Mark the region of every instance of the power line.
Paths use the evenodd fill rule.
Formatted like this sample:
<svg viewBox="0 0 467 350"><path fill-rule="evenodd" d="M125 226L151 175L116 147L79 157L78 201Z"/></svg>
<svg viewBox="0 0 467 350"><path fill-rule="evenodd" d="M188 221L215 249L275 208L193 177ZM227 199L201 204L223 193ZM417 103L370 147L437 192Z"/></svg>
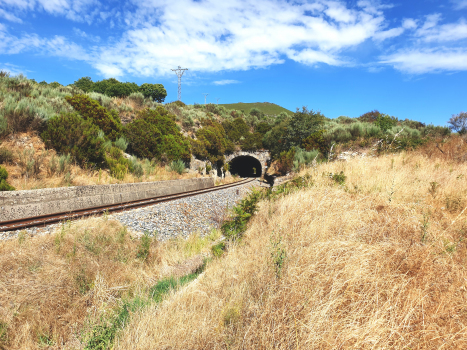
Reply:
<svg viewBox="0 0 467 350"><path fill-rule="evenodd" d="M184 72L188 70L189 69L185 68L182 69L179 65L177 69L170 69L175 72L178 77L178 100L181 101L181 79L184 73Z"/></svg>
<svg viewBox="0 0 467 350"><path fill-rule="evenodd" d="M203 93L203 94L205 97L205 106L206 104L206 97L210 94L208 93Z"/></svg>

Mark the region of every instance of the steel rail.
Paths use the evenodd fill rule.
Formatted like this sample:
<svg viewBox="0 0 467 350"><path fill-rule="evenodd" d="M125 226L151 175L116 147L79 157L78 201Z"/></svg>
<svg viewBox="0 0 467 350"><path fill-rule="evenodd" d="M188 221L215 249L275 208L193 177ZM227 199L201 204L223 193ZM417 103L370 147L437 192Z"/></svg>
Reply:
<svg viewBox="0 0 467 350"><path fill-rule="evenodd" d="M100 215L112 212L114 213L143 207L165 202L220 190L245 184L257 180L249 178L229 184L211 187L205 189L188 191L170 195L160 196L108 205L82 209L66 212L57 213L0 222L0 232L50 225L62 221L75 220L91 216Z"/></svg>

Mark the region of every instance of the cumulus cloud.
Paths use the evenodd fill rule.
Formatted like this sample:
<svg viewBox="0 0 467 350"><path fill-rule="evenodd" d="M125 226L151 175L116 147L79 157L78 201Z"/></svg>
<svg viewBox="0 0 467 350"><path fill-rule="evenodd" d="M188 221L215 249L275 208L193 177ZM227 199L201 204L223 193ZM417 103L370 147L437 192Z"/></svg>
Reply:
<svg viewBox="0 0 467 350"><path fill-rule="evenodd" d="M358 6L350 7L343 1L318 0L313 2L300 0L292 4L284 0L235 0L224 2L213 0L196 1L176 0L163 0L159 1L135 1L136 11L125 13L126 25L130 27L117 42L104 48L98 58L99 66L130 73L137 75L168 75L171 68L182 65L197 71L245 70L283 63L287 59L310 65L321 63L332 65L345 65L349 62L345 57L345 50L356 46L372 38L377 38L379 33L383 31L385 20L381 7L369 1L360 1ZM381 35L378 40L395 36L399 31L389 31Z"/></svg>
<svg viewBox="0 0 467 350"><path fill-rule="evenodd" d="M221 85L236 84L241 82L237 80L220 80L218 81L214 81L213 84L217 85Z"/></svg>

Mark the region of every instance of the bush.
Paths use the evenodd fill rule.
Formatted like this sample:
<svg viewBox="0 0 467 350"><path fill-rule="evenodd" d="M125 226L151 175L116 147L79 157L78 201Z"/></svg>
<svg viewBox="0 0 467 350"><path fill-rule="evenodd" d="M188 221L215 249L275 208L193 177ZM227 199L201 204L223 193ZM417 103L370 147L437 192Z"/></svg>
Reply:
<svg viewBox="0 0 467 350"><path fill-rule="evenodd" d="M295 171L299 171L302 166L310 164L313 160L317 159L318 155L319 155L319 151L317 150L306 151L300 148L296 148L295 150L295 154L293 162L293 170Z"/></svg>
<svg viewBox="0 0 467 350"><path fill-rule="evenodd" d="M85 120L89 120L96 125L113 141L117 140L122 134L122 127L121 122L115 110L109 112L106 108L102 107L97 101L93 100L87 95L76 95L72 97L68 96L65 98L70 104Z"/></svg>
<svg viewBox="0 0 467 350"><path fill-rule="evenodd" d="M288 173L292 170L294 157L295 157L295 152L296 152L294 148L293 148L288 151L285 151L281 152L279 158L277 162L277 170L279 174L284 175Z"/></svg>
<svg viewBox="0 0 467 350"><path fill-rule="evenodd" d="M393 117L390 116L386 114L381 114L383 115L378 116L374 124L377 126L385 133L397 124L397 118Z"/></svg>
<svg viewBox="0 0 467 350"><path fill-rule="evenodd" d="M239 117L231 121L226 120L222 122L222 127L224 128L226 135L228 139L235 143L239 142L241 137L246 137L249 133L249 127L246 123L244 119L240 117Z"/></svg>
<svg viewBox="0 0 467 350"><path fill-rule="evenodd" d="M68 113L53 118L48 121L46 130L41 135L46 147L55 149L59 154L70 154L81 166L92 165L102 165L104 161L104 152L102 148L103 139L98 137L99 128L89 120L85 120L75 113Z"/></svg>
<svg viewBox="0 0 467 350"><path fill-rule="evenodd" d="M177 160L171 162L168 167L170 171L175 172L179 173L177 174L181 174L184 172L185 168L185 163L181 160Z"/></svg>
<svg viewBox="0 0 467 350"><path fill-rule="evenodd" d="M259 122L255 127L255 132L257 132L263 135L265 135L268 131L272 129L272 127L269 123L265 122Z"/></svg>
<svg viewBox="0 0 467 350"><path fill-rule="evenodd" d="M263 148L262 141L262 136L260 133L254 132L256 133L248 133L244 139L241 143L241 149L245 151L255 151Z"/></svg>
<svg viewBox="0 0 467 350"><path fill-rule="evenodd" d="M174 120L174 116L169 115L167 111L161 107L157 107L155 110L151 109L147 109L139 113L137 119L127 125L124 130L125 135L129 143L129 150L134 154L141 158L153 158L160 159L164 153L169 161L181 159L188 163L191 159L190 146L188 141L180 132Z"/></svg>
<svg viewBox="0 0 467 350"><path fill-rule="evenodd" d="M4 168L0 166L0 191L11 191L15 190L15 188L7 183L8 175L8 173L5 168Z"/></svg>
<svg viewBox="0 0 467 350"><path fill-rule="evenodd" d="M130 94L128 98L136 104L136 105L141 106L143 105L145 96L140 92L134 92Z"/></svg>
<svg viewBox="0 0 467 350"><path fill-rule="evenodd" d="M258 203L260 199L260 192L254 191L246 198L241 200L240 203L233 207L233 211L234 215L230 220L225 221L221 227L221 229L225 237L231 240L235 240L241 238L242 234L246 231L247 225L252 215L254 215L258 210Z"/></svg>
<svg viewBox="0 0 467 350"><path fill-rule="evenodd" d="M129 143L124 137L121 137L114 142L115 146L120 149L124 152L125 152L127 148Z"/></svg>
<svg viewBox="0 0 467 350"><path fill-rule="evenodd" d="M381 116L381 114L378 110L374 110L366 113L357 118L358 119L363 122L369 122L371 123L376 121L379 116Z"/></svg>
<svg viewBox="0 0 467 350"><path fill-rule="evenodd" d="M196 135L198 140L190 140L192 144L192 153L199 159L208 159L212 164L216 164L218 169L224 164L224 154L233 151L233 143L227 139L225 131L222 125L215 121L206 120L202 123L204 127L197 130Z"/></svg>
<svg viewBox="0 0 467 350"><path fill-rule="evenodd" d="M0 164L3 163L8 164L13 162L14 157L12 152L6 148L0 148Z"/></svg>
<svg viewBox="0 0 467 350"><path fill-rule="evenodd" d="M302 145L305 149L307 151L317 150L322 154L326 156L328 152L330 147L328 143L324 137L325 131L326 130L319 130L314 133L313 133L304 140Z"/></svg>

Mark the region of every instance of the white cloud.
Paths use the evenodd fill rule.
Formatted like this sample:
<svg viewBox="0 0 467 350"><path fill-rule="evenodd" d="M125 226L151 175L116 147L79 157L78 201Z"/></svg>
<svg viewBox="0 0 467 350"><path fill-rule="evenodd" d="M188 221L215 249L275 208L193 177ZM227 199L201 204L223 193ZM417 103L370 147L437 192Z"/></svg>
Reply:
<svg viewBox="0 0 467 350"><path fill-rule="evenodd" d="M99 42L101 37L90 34L89 34L83 31L78 28L73 28L73 33L74 31L75 35L89 40L95 42Z"/></svg>
<svg viewBox="0 0 467 350"><path fill-rule="evenodd" d="M467 8L467 0L452 0L450 1L454 4L454 8L458 10Z"/></svg>
<svg viewBox="0 0 467 350"><path fill-rule="evenodd" d="M18 23L22 23L22 20L14 15L0 8L0 17L1 17L9 21Z"/></svg>
<svg viewBox="0 0 467 350"><path fill-rule="evenodd" d="M217 81L214 81L213 84L218 85L224 85L240 83L240 81L236 80L221 80Z"/></svg>
<svg viewBox="0 0 467 350"><path fill-rule="evenodd" d="M418 50L414 49L399 52L382 58L381 63L388 64L401 71L413 74L419 74L444 71L463 71L467 70L467 49L422 49Z"/></svg>
<svg viewBox="0 0 467 350"><path fill-rule="evenodd" d="M0 9L2 11L6 11L8 9L19 12L32 11L43 11L55 15L61 15L71 20L81 22L91 22L93 18L99 14L98 8L100 4L98 0L1 0L0 5L4 9ZM94 8L94 11L89 10Z"/></svg>
<svg viewBox="0 0 467 350"><path fill-rule="evenodd" d="M467 38L467 24L465 19L461 19L456 23L451 23L440 25L438 24L441 19L441 15L437 14L428 16L423 26L416 31L415 35L423 41L428 42L438 42L455 41Z"/></svg>
<svg viewBox="0 0 467 350"><path fill-rule="evenodd" d="M354 47L372 38L378 39L378 34L383 30L385 20L380 6L368 1L361 1L360 7L349 8L343 1L318 0L311 3L304 0L299 0L292 4L284 0L234 0L222 2L215 0L192 1L182 0L151 0L142 2L134 0L136 11L125 14L125 20L130 27L116 43L103 48L96 60L109 73L108 67L137 75L168 75L171 68L181 65L198 71L245 70L253 68L259 68L282 63L288 58L306 64L324 63L331 65L339 65L348 64L346 59L340 57L346 49ZM382 36L392 37L398 34L393 31L383 32Z"/></svg>

